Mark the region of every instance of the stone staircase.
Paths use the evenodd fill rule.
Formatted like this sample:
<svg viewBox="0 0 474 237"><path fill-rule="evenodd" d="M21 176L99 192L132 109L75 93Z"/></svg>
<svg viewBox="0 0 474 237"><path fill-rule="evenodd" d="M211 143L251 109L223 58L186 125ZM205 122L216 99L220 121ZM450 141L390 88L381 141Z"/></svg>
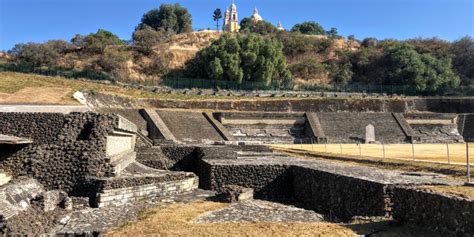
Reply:
<svg viewBox="0 0 474 237"><path fill-rule="evenodd" d="M466 119L465 115L448 114L428 113L405 113L404 116L406 120L413 130L414 134L417 138L417 142L426 143L456 143L463 142L464 140L462 135L463 131L470 131L465 128L466 123L465 119ZM458 124L461 123L461 126Z"/></svg>
<svg viewBox="0 0 474 237"><path fill-rule="evenodd" d="M341 112L340 113L334 112L322 112L320 113L316 113L319 119L322 129L327 137L328 143L352 143L365 142L365 129L367 125L372 124L375 128L375 138L377 142L392 143L402 143L407 142L407 137L398 123L392 114L393 113L363 113Z"/></svg>
<svg viewBox="0 0 474 237"><path fill-rule="evenodd" d="M11 175L10 177L7 173L3 172L3 170L0 170L0 186L4 185L9 183L11 179Z"/></svg>
<svg viewBox="0 0 474 237"><path fill-rule="evenodd" d="M203 141L224 141L223 137L219 133L208 120L205 115L201 112L186 112L176 111L158 110L157 112L160 117L170 131L179 142L194 144L199 143L203 143Z"/></svg>
<svg viewBox="0 0 474 237"><path fill-rule="evenodd" d="M110 161L113 167L113 172L115 175L119 175L122 171L136 160L136 152L132 151L127 151L111 157L110 156Z"/></svg>

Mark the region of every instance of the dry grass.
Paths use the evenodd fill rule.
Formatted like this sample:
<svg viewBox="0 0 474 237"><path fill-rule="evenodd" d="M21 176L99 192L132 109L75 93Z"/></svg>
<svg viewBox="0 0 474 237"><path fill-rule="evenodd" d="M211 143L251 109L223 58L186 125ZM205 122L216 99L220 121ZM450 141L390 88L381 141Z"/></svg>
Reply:
<svg viewBox="0 0 474 237"><path fill-rule="evenodd" d="M290 157L314 160L323 160L328 162L341 163L363 166L373 167L383 169L410 172L432 172L447 175L447 178L462 182L466 181L466 166L435 162L416 161L400 159L370 157L366 157L357 155L343 155L331 153L315 152L299 150L277 147L273 147L273 149L290 155Z"/></svg>
<svg viewBox="0 0 474 237"><path fill-rule="evenodd" d="M5 93L0 94L0 103L19 103L17 102L32 104L46 104L44 103L53 104L77 104L78 102L74 101L69 94L71 93L71 88L55 87L45 87L41 88L33 87L26 87L16 92L11 94Z"/></svg>
<svg viewBox="0 0 474 237"><path fill-rule="evenodd" d="M147 212L137 222L131 223L119 229L105 234L108 236L142 236L146 235L163 236L262 236L355 236L355 232L346 227L340 225L328 223L228 223L217 223L201 224L193 223L192 220L202 214L211 211L223 208L229 206L226 204L204 201L193 202L195 203L183 204L185 203L174 204L163 209L154 209Z"/></svg>
<svg viewBox="0 0 474 237"><path fill-rule="evenodd" d="M435 192L440 193L451 195L458 196L474 200L474 187L462 186L424 186L419 188L424 189L426 189L431 190Z"/></svg>
<svg viewBox="0 0 474 237"><path fill-rule="evenodd" d="M359 145L355 144L305 144L301 145L295 144L289 145L275 145L273 147L315 152L344 155L392 159L409 160L413 160L413 152L411 144L390 144L386 145L376 144L363 144ZM414 144L415 161L421 161L445 163L464 165L466 164L466 144L449 144L449 162L448 159L448 148L446 144ZM470 158L474 163L474 144L470 144Z"/></svg>
<svg viewBox="0 0 474 237"><path fill-rule="evenodd" d="M101 83L91 80L80 80L68 79L61 77L44 76L35 74L30 74L10 72L0 72L0 99L5 99L9 97L14 93L26 88L33 88L38 94L46 88L63 88L70 92L60 100L59 104L67 104L76 103L71 97L75 91L84 89L96 92L137 99L187 100L192 101L200 100L201 101L239 101L288 100L288 98L282 97L269 97L263 98L239 96L220 96L198 95L170 94L160 94L138 89L130 89L111 84ZM18 99L8 103L28 103L28 100ZM304 100L310 98L293 98L293 100ZM47 97L47 93L43 93L43 97ZM56 102L50 102L51 105Z"/></svg>

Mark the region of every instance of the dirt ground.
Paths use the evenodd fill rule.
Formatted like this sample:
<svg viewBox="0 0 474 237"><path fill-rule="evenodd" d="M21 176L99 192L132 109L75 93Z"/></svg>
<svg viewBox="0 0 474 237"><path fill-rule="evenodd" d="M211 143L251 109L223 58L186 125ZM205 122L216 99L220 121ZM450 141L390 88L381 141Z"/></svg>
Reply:
<svg viewBox="0 0 474 237"><path fill-rule="evenodd" d="M40 87L42 88L34 87L27 87L11 94L7 93L0 93L0 103L14 104L16 103L39 104L77 104L69 95L71 92L71 88L61 87Z"/></svg>
<svg viewBox="0 0 474 237"><path fill-rule="evenodd" d="M201 224L193 223L193 219L207 212L223 208L228 206L228 204L204 201L187 204L175 204L163 209L156 209L150 210L143 214L139 221L127 225L109 233L105 236L129 236L144 235L167 236L354 236L355 232L346 227L336 224L316 222L318 223L229 223Z"/></svg>
<svg viewBox="0 0 474 237"><path fill-rule="evenodd" d="M142 236L146 235L161 236L254 236L326 236L330 237L335 236L341 237L350 236L370 235L376 237L399 237L420 236L433 237L440 236L438 234L415 229L404 226L396 226L385 221L380 221L376 222L363 220L356 220L347 224L340 224L324 222L311 222L307 223L295 222L281 222L277 223L259 222L225 223L208 223L202 224L193 222L197 217L208 212L224 208L230 206L228 204L206 201L197 201L192 203L177 203L164 208L160 208L152 209L142 213L138 221L128 224L106 234L105 236Z"/></svg>

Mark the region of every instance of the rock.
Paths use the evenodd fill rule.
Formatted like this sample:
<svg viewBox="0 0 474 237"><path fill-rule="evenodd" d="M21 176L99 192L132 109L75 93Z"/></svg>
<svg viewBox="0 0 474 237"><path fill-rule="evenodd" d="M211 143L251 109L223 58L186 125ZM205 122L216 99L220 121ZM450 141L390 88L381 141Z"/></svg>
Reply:
<svg viewBox="0 0 474 237"><path fill-rule="evenodd" d="M241 201L245 200L249 200L253 199L253 189L249 188L245 188L240 186L234 185L226 185L224 186L218 190L216 197L220 200L224 202L227 202L232 203Z"/></svg>

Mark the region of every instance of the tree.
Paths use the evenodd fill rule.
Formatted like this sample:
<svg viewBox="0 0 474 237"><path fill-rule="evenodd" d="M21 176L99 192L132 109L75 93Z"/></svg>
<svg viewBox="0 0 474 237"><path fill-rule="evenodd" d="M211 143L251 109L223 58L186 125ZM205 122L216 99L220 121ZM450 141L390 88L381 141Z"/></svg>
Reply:
<svg viewBox="0 0 474 237"><path fill-rule="evenodd" d="M277 31L277 28L272 24L268 22L263 20L261 21L255 21L248 17L247 18L243 18L240 23L241 28L240 31L246 33L255 33L263 35L265 35L273 33Z"/></svg>
<svg viewBox="0 0 474 237"><path fill-rule="evenodd" d="M378 44L378 40L376 38L372 37L369 37L364 39L363 40L361 44L363 47L376 47Z"/></svg>
<svg viewBox="0 0 474 237"><path fill-rule="evenodd" d="M333 27L328 31L326 33L329 37L330 38L339 38L340 36L339 37L338 32L336 28Z"/></svg>
<svg viewBox="0 0 474 237"><path fill-rule="evenodd" d="M322 26L320 24L313 21L309 21L307 22L302 22L304 23L294 25L292 29L290 30L293 32L299 32L303 34L312 35L325 35L326 33Z"/></svg>
<svg viewBox="0 0 474 237"><path fill-rule="evenodd" d="M116 35L109 31L104 30L100 28L96 33L92 33L86 36L77 35L70 41L75 45L84 48L86 51L94 53L103 53L107 46L116 45L123 45L127 44Z"/></svg>
<svg viewBox="0 0 474 237"><path fill-rule="evenodd" d="M341 51L336 51L336 58L332 59L325 63L330 77L332 81L332 83L339 84L347 84L352 78L353 74L352 69L352 65L349 59L348 54L347 52Z"/></svg>
<svg viewBox="0 0 474 237"><path fill-rule="evenodd" d="M219 31L219 21L222 17L222 14L221 9L217 8L214 12L213 17L213 19L216 23L216 30Z"/></svg>
<svg viewBox="0 0 474 237"><path fill-rule="evenodd" d="M148 26L145 26L140 29L135 31L132 36L134 44L134 45L138 46L140 51L146 55L150 55L153 51L154 46L168 38L168 35L163 31L157 31L152 28Z"/></svg>
<svg viewBox="0 0 474 237"><path fill-rule="evenodd" d="M438 58L445 58L450 57L450 49L451 45L450 42L440 39L436 38L418 38L407 40L404 42L406 43L413 46L416 51L421 54L430 54L435 57Z"/></svg>
<svg viewBox="0 0 474 237"><path fill-rule="evenodd" d="M199 51L194 59L186 64L186 69L188 76L199 78L208 78L216 80L221 80L234 81L238 83L242 83L242 81L250 81L259 82L267 86L272 83L289 84L291 81L291 74L287 68L286 60L282 51L283 47L281 43L273 40L267 39L255 34L240 34L236 36L229 34L224 34L209 46Z"/></svg>
<svg viewBox="0 0 474 237"><path fill-rule="evenodd" d="M215 59L211 61L209 68L209 77L212 79L217 80L221 80L224 73L224 69L222 67L221 62L219 58L215 58Z"/></svg>
<svg viewBox="0 0 474 237"><path fill-rule="evenodd" d="M389 48L385 51L383 62L386 69L385 76L385 83L393 85L414 85L418 91L431 93L459 86L460 80L458 76L452 70L451 59L437 59L429 54L420 54L411 46L405 43L400 44Z"/></svg>
<svg viewBox="0 0 474 237"><path fill-rule="evenodd" d="M18 44L13 47L9 52L20 64L31 67L40 67L44 66L49 67L59 67L59 57L72 47L68 42L60 40L50 40L43 44L35 43Z"/></svg>
<svg viewBox="0 0 474 237"><path fill-rule="evenodd" d="M140 24L136 28L136 30L142 29L143 27L148 26L157 31L162 30L166 32L177 33L184 33L192 31L192 18L190 14L186 8L184 8L179 4L162 4L159 9L153 9L143 15Z"/></svg>
<svg viewBox="0 0 474 237"><path fill-rule="evenodd" d="M462 80L462 84L466 85L470 85L474 84L474 38L467 36L453 42L450 50L452 55L453 65L454 69L460 74Z"/></svg>

